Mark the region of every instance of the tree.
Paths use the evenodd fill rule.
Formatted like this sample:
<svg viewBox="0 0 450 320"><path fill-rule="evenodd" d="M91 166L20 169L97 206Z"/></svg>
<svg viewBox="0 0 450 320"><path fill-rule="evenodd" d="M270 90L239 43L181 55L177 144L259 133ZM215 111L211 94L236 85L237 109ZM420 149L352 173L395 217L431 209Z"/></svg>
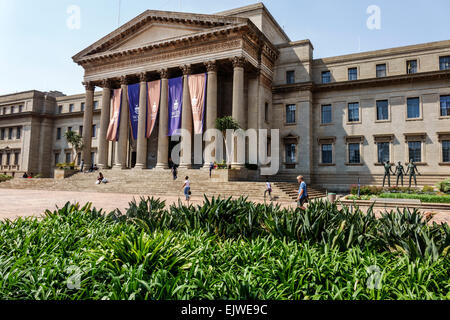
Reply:
<svg viewBox="0 0 450 320"><path fill-rule="evenodd" d="M226 153L228 156L228 150L226 138L226 131L229 130L237 130L241 128L238 122L230 116L226 116L226 117L216 119L216 129L220 131L221 131L225 143Z"/></svg>
<svg viewBox="0 0 450 320"><path fill-rule="evenodd" d="M68 143L72 148L73 152L75 153L75 157L74 158L73 163L76 163L78 157L78 153L82 151L83 147L82 138L82 136L73 131L67 131L64 135Z"/></svg>

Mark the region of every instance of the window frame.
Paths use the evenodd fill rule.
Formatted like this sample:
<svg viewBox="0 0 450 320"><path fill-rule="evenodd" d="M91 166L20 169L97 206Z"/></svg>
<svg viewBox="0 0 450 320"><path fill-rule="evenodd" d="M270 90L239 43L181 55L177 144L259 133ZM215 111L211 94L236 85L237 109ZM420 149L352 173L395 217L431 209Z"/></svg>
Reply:
<svg viewBox="0 0 450 320"><path fill-rule="evenodd" d="M446 70L450 70L450 55L446 56L439 56L439 70L442 71ZM441 59L447 59L446 64L446 68L442 68L443 62L441 62Z"/></svg>
<svg viewBox="0 0 450 320"><path fill-rule="evenodd" d="M350 81L357 81L358 79L358 67L350 67L347 69L347 73L348 77L347 80ZM356 79L351 79L350 76L350 72L351 70L355 70L356 71L355 73Z"/></svg>
<svg viewBox="0 0 450 320"><path fill-rule="evenodd" d="M290 142L292 143L285 143L284 146L285 151L284 154L285 162L284 160L285 165L296 165L298 161L297 160L297 148L298 148L297 144ZM292 147L292 146L294 147L293 150L291 149L290 151L294 151L294 160L293 162L289 162L288 159L288 150L290 150L286 148L289 146Z"/></svg>
<svg viewBox="0 0 450 320"><path fill-rule="evenodd" d="M407 153L406 153L408 157L407 161L404 163L410 163L411 156L410 151L411 153L410 147L410 143L418 143L420 147L420 161L416 161L414 158L414 163L419 164L424 163L424 157L423 159L424 154L423 141L419 140L421 139L414 140L416 139L410 139L412 140L408 140L406 144L407 149Z"/></svg>
<svg viewBox="0 0 450 320"><path fill-rule="evenodd" d="M332 125L333 123L333 108L332 104L322 104L320 108L320 124L323 126ZM329 107L330 109L330 122L324 122L324 113L323 111L324 107Z"/></svg>
<svg viewBox="0 0 450 320"><path fill-rule="evenodd" d="M91 135L92 133L91 137L92 139L96 139L97 137L97 124L93 124L91 130Z"/></svg>
<svg viewBox="0 0 450 320"><path fill-rule="evenodd" d="M441 141L441 164L446 165L450 165L450 139L445 139ZM446 162L444 157L445 156L444 151L444 143L448 143L448 159Z"/></svg>
<svg viewBox="0 0 450 320"><path fill-rule="evenodd" d="M419 121L423 120L422 101L421 97L419 96L416 96L412 97L406 97L406 101L405 106L406 104L405 117L406 121ZM413 99L418 99L418 103L419 117L415 118L409 118L408 115L408 101L412 100Z"/></svg>
<svg viewBox="0 0 450 320"><path fill-rule="evenodd" d="M415 74L419 72L419 63L418 59L409 59L411 60L406 60L406 74ZM415 62L416 66L415 64L415 72L409 72L409 63L411 62Z"/></svg>
<svg viewBox="0 0 450 320"><path fill-rule="evenodd" d="M376 64L376 78L384 78L388 76L387 63L378 63L380 64ZM384 76L380 76L379 73L378 67L381 67L379 66L384 66Z"/></svg>
<svg viewBox="0 0 450 320"><path fill-rule="evenodd" d="M298 124L297 123L297 104L285 104L284 121L286 126L290 126ZM294 121L292 122L288 122L288 109L290 107L291 107L293 106L295 107L294 114ZM291 113L292 111L289 110Z"/></svg>
<svg viewBox="0 0 450 320"><path fill-rule="evenodd" d="M439 118L442 119L449 119L450 117L450 94L446 95L444 94L439 96ZM446 107L447 109L447 114L449 115L442 115L442 99L443 97L447 97Z"/></svg>
<svg viewBox="0 0 450 320"><path fill-rule="evenodd" d="M62 128L56 128L56 140L61 140L62 138Z"/></svg>
<svg viewBox="0 0 450 320"><path fill-rule="evenodd" d="M295 84L295 70L286 70L286 84ZM292 79L289 77L292 76ZM292 82L290 81L291 79L292 81Z"/></svg>
<svg viewBox="0 0 450 320"><path fill-rule="evenodd" d="M327 71L322 71L321 74L321 84L327 84L331 83L332 78L331 71L329 70L325 70ZM328 80L327 82L324 81L325 77L324 79L324 74L328 74L329 75Z"/></svg>
<svg viewBox="0 0 450 320"><path fill-rule="evenodd" d="M361 110L360 106L360 102L351 102L347 103L347 124L360 124L362 123ZM350 120L350 105L357 105L358 107L358 120Z"/></svg>
<svg viewBox="0 0 450 320"><path fill-rule="evenodd" d="M375 101L375 122L377 123L390 122L391 120L391 108L389 99L379 99ZM382 102L386 102L387 104L387 119L380 119L378 118L379 114L378 111L379 106L378 104Z"/></svg>

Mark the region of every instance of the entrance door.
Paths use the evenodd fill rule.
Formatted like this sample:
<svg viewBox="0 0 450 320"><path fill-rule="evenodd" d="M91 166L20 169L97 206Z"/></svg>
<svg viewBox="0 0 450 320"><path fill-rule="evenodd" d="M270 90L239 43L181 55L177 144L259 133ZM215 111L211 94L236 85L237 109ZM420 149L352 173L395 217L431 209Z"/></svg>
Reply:
<svg viewBox="0 0 450 320"><path fill-rule="evenodd" d="M131 168L134 168L136 164L137 160L137 152L133 151L131 154Z"/></svg>

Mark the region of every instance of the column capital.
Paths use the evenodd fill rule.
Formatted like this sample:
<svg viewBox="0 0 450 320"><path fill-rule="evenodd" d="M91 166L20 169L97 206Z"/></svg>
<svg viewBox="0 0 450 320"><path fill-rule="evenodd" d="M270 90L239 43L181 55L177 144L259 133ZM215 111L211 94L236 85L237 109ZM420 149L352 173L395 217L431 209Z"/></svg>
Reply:
<svg viewBox="0 0 450 320"><path fill-rule="evenodd" d="M162 69L157 72L160 74L161 79L168 79L168 73L169 75L168 69Z"/></svg>
<svg viewBox="0 0 450 320"><path fill-rule="evenodd" d="M247 60L243 57L236 56L231 59L234 68L238 68L237 67L243 68L245 65L246 61Z"/></svg>
<svg viewBox="0 0 450 320"><path fill-rule="evenodd" d="M120 80L120 84L123 85L128 85L129 83L129 78L128 80L127 76L121 76Z"/></svg>
<svg viewBox="0 0 450 320"><path fill-rule="evenodd" d="M148 79L147 74L146 72L143 72L139 74L140 83L141 82L147 82Z"/></svg>
<svg viewBox="0 0 450 320"><path fill-rule="evenodd" d="M218 66L217 67L217 63L214 59L214 61L209 61L204 63L205 67L206 65L207 72L217 72Z"/></svg>
<svg viewBox="0 0 450 320"><path fill-rule="evenodd" d="M83 86L85 86L86 91L94 91L95 87L94 83L92 82L82 82Z"/></svg>
<svg viewBox="0 0 450 320"><path fill-rule="evenodd" d="M180 66L180 68L182 71L184 76L190 75L192 71L191 65L189 64L190 65L186 65Z"/></svg>
<svg viewBox="0 0 450 320"><path fill-rule="evenodd" d="M112 87L112 81L109 79L104 79L103 81L102 79L101 85L103 89L111 89Z"/></svg>

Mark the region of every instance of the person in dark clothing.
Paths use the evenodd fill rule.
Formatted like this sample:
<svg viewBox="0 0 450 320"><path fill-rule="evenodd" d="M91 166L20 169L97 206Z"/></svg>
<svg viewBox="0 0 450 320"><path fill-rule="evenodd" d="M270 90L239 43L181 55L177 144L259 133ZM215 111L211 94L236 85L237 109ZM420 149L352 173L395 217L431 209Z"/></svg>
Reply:
<svg viewBox="0 0 450 320"><path fill-rule="evenodd" d="M211 162L209 168L209 175L211 179L212 176L212 171L214 170L215 166L214 162Z"/></svg>

